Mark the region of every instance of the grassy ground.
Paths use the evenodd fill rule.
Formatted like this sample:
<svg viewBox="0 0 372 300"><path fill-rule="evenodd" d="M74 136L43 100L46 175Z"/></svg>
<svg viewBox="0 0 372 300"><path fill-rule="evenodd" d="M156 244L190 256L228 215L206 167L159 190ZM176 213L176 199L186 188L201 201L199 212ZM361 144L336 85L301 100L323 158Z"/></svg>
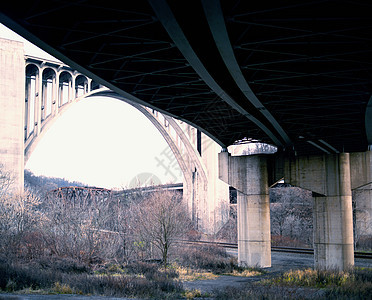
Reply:
<svg viewBox="0 0 372 300"><path fill-rule="evenodd" d="M228 288L217 292L216 299L268 299L266 300L278 299L356 299L364 300L372 299L372 269L364 268L357 268L344 272L329 270L320 271L311 269L301 270L292 270L281 275L262 280L256 283L248 285L242 288Z"/></svg>
<svg viewBox="0 0 372 300"><path fill-rule="evenodd" d="M162 299L185 298L190 299L201 295L198 291L185 291L182 282L197 280L212 280L222 274L229 274L239 276L252 276L260 274L259 270L238 267L237 260L227 255L225 251L215 247L202 247L197 248L184 249L173 256L171 264L164 270L163 266L157 263L138 261L124 264L112 263L97 265L87 265L68 258L53 257L41 258L30 261L19 261L6 258L0 258L0 290L4 292L58 294L102 295L106 296L148 298Z"/></svg>
<svg viewBox="0 0 372 300"><path fill-rule="evenodd" d="M66 258L47 258L26 262L19 262L0 257L0 289L4 292L56 294L102 295L106 296L163 299L191 299L203 297L212 297L216 299L371 299L372 291L372 269L355 268L346 272L326 271L315 271L311 269L290 271L276 276L256 268L242 268L237 265L236 259L228 256L223 250L211 247L187 249L172 258L172 262L165 271L160 264L137 261L125 264L111 263L92 266L88 266ZM255 278L249 283L235 288L231 287L222 289L205 295L197 289L189 290L184 289L183 282L197 280L214 280L220 275L242 276Z"/></svg>

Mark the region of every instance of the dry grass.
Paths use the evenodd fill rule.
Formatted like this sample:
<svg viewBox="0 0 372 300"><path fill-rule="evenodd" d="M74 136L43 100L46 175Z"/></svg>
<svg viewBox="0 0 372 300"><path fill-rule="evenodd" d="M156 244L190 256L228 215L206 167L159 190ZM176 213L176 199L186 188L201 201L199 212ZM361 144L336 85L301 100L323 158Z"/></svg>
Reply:
<svg viewBox="0 0 372 300"><path fill-rule="evenodd" d="M177 264L173 264L172 267L178 274L180 280L183 281L207 280L212 280L218 278L218 275L213 274L212 272L204 271L197 271L188 267L184 267L180 266Z"/></svg>

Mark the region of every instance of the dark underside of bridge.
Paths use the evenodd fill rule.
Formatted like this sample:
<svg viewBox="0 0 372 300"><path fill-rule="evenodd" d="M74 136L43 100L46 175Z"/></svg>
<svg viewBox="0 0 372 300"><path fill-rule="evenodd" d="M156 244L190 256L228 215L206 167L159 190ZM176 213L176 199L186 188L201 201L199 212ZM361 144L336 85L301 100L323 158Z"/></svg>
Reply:
<svg viewBox="0 0 372 300"><path fill-rule="evenodd" d="M241 1L234 0L218 1L168 1L164 0L104 1L42 1L6 1L1 4L1 22L71 66L126 97L191 123L211 136L223 146L246 140L259 140L302 154L366 151L371 141L371 120L366 116L371 115L372 69L372 3L368 1Z"/></svg>

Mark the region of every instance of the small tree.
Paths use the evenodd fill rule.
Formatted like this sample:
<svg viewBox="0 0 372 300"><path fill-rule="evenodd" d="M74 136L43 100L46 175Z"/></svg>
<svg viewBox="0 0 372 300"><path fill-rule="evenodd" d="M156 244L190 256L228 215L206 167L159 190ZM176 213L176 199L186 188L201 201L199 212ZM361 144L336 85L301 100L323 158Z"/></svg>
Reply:
<svg viewBox="0 0 372 300"><path fill-rule="evenodd" d="M29 234L35 234L39 231L37 227L43 223L43 216L38 212L38 207L40 204L40 200L32 194L28 192L20 194L15 194L3 195L0 199L0 253L2 252L7 255L16 253L20 254L30 245L26 247L25 244L30 244L25 237Z"/></svg>
<svg viewBox="0 0 372 300"><path fill-rule="evenodd" d="M166 191L157 191L148 198L137 204L134 210L136 232L141 241L153 246L160 251L164 267L166 270L169 253L177 239L181 238L187 231L190 227L190 221L187 216L186 208L182 202L182 197L177 193Z"/></svg>

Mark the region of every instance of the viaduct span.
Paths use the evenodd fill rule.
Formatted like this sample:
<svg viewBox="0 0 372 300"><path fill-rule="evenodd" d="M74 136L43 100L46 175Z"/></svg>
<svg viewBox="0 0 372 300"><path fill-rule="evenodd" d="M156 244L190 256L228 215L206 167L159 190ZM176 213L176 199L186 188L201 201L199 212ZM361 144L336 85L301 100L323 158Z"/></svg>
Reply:
<svg viewBox="0 0 372 300"><path fill-rule="evenodd" d="M24 166L35 148L45 133L53 124L59 116L75 103L85 98L96 96L103 96L117 99L129 103L145 115L161 133L172 151L183 174L183 190L184 200L187 205L190 216L196 228L206 233L216 233L227 222L229 215L229 186L218 178L218 153L221 147L211 139L186 123L177 121L152 109L147 108L97 84L87 77L59 61L48 60L41 58L26 56L18 61L20 68L14 60L15 53L24 51L22 43L8 40L0 39L3 60L1 81L7 83L3 90L11 93L15 91L22 95L22 91L13 83L25 74L25 84L24 95L12 103L18 105L1 116L9 120L3 120L3 124L1 150L8 153L13 158L1 156L1 162L13 173L16 186L23 190L23 178ZM6 126L18 128L20 133L22 127L24 131L24 153L22 147L15 148L15 144L21 146L20 135L8 130ZM2 104L9 103L9 97L6 93L4 97L0 97ZM24 66L23 72L17 75L13 69L20 69ZM20 99L24 99L24 107L19 106ZM16 76L9 78L7 74L13 74ZM19 117L21 112L23 116Z"/></svg>
<svg viewBox="0 0 372 300"><path fill-rule="evenodd" d="M372 38L372 22L369 3L352 1L278 1L269 5L264 1L224 1L212 0L190 1L144 0L122 2L106 1L61 2L41 0L36 3L22 3L22 10L18 1L7 2L2 6L1 22L72 67L128 99L189 122L212 138L224 148L239 141L252 139L275 145L279 148L278 154L241 157L231 157L226 151L220 153L219 166L221 179L238 189L239 232L238 230L239 262L251 265L270 266L270 234L268 186L283 177L286 182L314 191L314 233L315 267L320 268L335 267L341 269L353 264L352 196L366 199L371 207L372 158L370 150L372 143Z"/></svg>

